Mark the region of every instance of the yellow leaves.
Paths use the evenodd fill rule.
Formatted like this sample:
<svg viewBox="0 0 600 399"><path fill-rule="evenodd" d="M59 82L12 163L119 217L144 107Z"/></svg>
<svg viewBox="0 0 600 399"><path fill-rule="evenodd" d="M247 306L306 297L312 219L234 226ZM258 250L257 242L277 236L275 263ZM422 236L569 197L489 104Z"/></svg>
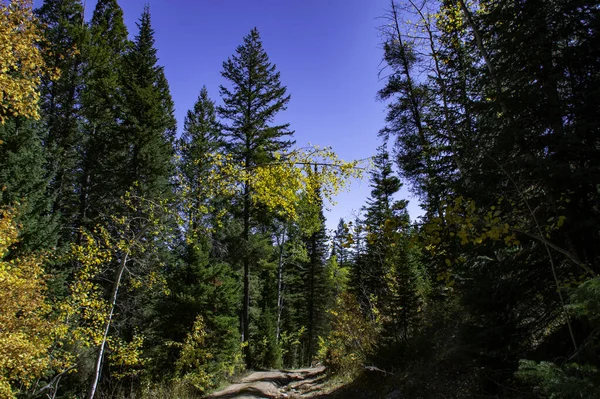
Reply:
<svg viewBox="0 0 600 399"><path fill-rule="evenodd" d="M333 197L345 188L350 178L361 178L363 171L358 161L349 162L341 161L330 148L322 148L315 146L308 149L300 149L287 153L275 153L269 163L257 165L245 165L235 160L230 156L217 153L209 155L209 161L212 166L211 173L205 184L214 195L234 196L243 194L245 189L249 191L253 205L266 207L270 211L275 212L292 220L296 220L299 216L299 205L304 198L309 204L313 204L320 200L319 194L331 202Z"/></svg>
<svg viewBox="0 0 600 399"><path fill-rule="evenodd" d="M442 204L442 215L430 219L423 227L421 236L425 241L425 248L433 249L449 236L458 238L461 246L470 245L480 245L487 241L503 241L507 245L519 245L516 236L509 226L502 218L502 212L493 205L486 212L476 207L475 202L459 196L450 202ZM498 204L502 203L501 199Z"/></svg>
<svg viewBox="0 0 600 399"><path fill-rule="evenodd" d="M114 368L111 374L117 379L121 379L139 374L146 362L146 359L142 358L142 349L144 340L144 336L142 335L135 334L131 342L125 342L119 339L109 339L109 345L111 352L109 358L111 362L111 366Z"/></svg>
<svg viewBox="0 0 600 399"><path fill-rule="evenodd" d="M43 375L52 364L48 353L58 328L49 317L51 309L45 298L46 285L42 265L44 256L29 256L8 261L2 258L8 253L8 247L17 241L18 228L14 220L14 212L7 209L0 209L0 368L0 392L3 398L14 398L16 392L10 385L28 387L36 380Z"/></svg>
<svg viewBox="0 0 600 399"><path fill-rule="evenodd" d="M37 23L32 11L32 0L12 0L7 4L6 0L0 0L0 123L4 123L7 118L19 116L38 118L38 107L39 93L37 89L41 80L41 76L46 73L44 60L39 45L41 41L41 36L36 25Z"/></svg>
<svg viewBox="0 0 600 399"><path fill-rule="evenodd" d="M7 254L9 249L12 244L16 242L18 235L18 229L16 223L14 223L15 211L11 209L4 208L0 208L0 258L2 258Z"/></svg>
<svg viewBox="0 0 600 399"><path fill-rule="evenodd" d="M341 371L351 373L357 371L372 352L376 346L379 338L380 320L379 312L375 305L370 308L374 318L367 318L362 314L361 307L353 294L343 293L336 298L336 307L328 312L332 319L332 330L326 339L319 337L319 343L318 358L334 371ZM373 304L377 298L370 298Z"/></svg>
<svg viewBox="0 0 600 399"><path fill-rule="evenodd" d="M202 392L204 392L213 385L215 376L208 372L208 362L215 357L207 347L207 339L208 335L205 323L201 315L198 315L194 323L192 330L188 334L183 344L179 344L181 348L180 356L176 363L177 372L184 375L183 380L190 384Z"/></svg>

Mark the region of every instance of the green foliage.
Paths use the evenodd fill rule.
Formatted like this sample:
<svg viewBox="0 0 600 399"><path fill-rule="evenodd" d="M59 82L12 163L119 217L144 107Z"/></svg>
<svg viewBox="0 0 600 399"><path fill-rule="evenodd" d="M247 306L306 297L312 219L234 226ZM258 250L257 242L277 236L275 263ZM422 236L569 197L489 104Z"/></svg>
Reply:
<svg viewBox="0 0 600 399"><path fill-rule="evenodd" d="M600 325L600 277L595 277L589 279L581 284L571 292L570 299L571 299L570 308L575 314L587 318L595 327Z"/></svg>
<svg viewBox="0 0 600 399"><path fill-rule="evenodd" d="M520 362L516 376L525 381L534 385L536 389L546 397L551 399L600 398L600 394L598 390L600 386L600 373L596 367L589 365L580 365L576 363L568 363L562 366L557 365L551 362L538 362L524 360Z"/></svg>
<svg viewBox="0 0 600 399"><path fill-rule="evenodd" d="M251 231L259 218L264 217L264 213L254 201L255 185L250 182L248 172L258 165L273 161L276 152L287 150L294 143L284 138L294 133L288 130L289 124L277 125L272 124L276 115L285 110L290 98L280 80L280 74L269 60L268 56L264 49L256 27L243 39L244 43L236 48L236 54L223 63L222 75L231 87L220 86L220 94L224 105L217 108L217 113L224 121L222 125L225 142L225 150L246 175L234 177L243 188L237 199L241 206L243 230L240 238L244 248L250 248ZM250 261L251 255L247 249L241 258L243 269L242 337L245 343L250 340L250 264L261 260ZM250 362L250 347L246 346L246 361Z"/></svg>
<svg viewBox="0 0 600 399"><path fill-rule="evenodd" d="M49 180L45 165L46 161L45 157L46 153L42 144L42 127L33 121L22 119L8 119L4 124L0 125L0 176L0 206L19 206L17 220L21 225L19 242L14 244L24 253L51 248L56 245L58 233L57 216L50 213L52 201L47 194Z"/></svg>
<svg viewBox="0 0 600 399"><path fill-rule="evenodd" d="M174 139L176 124L174 119L172 102L162 66L158 66L157 50L154 46L154 31L151 26L149 7L145 7L138 24L139 31L124 57L120 83L123 88L123 107L124 117L120 129L121 146L128 149L125 155L125 165L114 165L121 167L119 174L121 188L135 186L139 194L149 199L163 198L171 192L170 180L173 174Z"/></svg>
<svg viewBox="0 0 600 399"><path fill-rule="evenodd" d="M83 89L83 73L85 47L89 40L89 30L83 20L83 7L80 0L46 0L35 13L44 27L43 32L47 50L44 54L47 66L61 71L57 79L42 78L40 112L45 129L43 138L47 154L47 165L48 173L51 177L49 191L52 197L52 209L57 213L61 227L60 242L61 246L68 243L79 226L77 219L80 201L78 189L81 185L81 156L87 136L81 127L82 120L81 109L81 93Z"/></svg>
<svg viewBox="0 0 600 399"><path fill-rule="evenodd" d="M204 243L196 241L193 245L189 243L181 263L166 277L170 295L164 296L158 300L152 313L154 318L158 318L153 334L158 348L152 368L157 373L168 373L170 364L179 357L179 346L184 340L198 318L202 318L202 334L206 339L201 348L211 353L211 358L206 360L203 366L215 382L232 375L233 371L229 372L225 365L240 352L237 314L239 310L240 295L238 279L228 264L209 255L209 247Z"/></svg>

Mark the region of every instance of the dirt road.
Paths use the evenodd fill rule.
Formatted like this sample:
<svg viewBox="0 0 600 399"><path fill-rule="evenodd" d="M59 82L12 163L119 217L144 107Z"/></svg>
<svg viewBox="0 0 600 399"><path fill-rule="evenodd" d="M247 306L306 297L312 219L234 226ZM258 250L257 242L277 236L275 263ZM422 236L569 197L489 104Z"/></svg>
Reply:
<svg viewBox="0 0 600 399"><path fill-rule="evenodd" d="M293 399L323 397L323 385L325 381L325 369L322 367L316 367L286 371L286 370L267 371L255 372L242 379L240 383L231 385L224 389L207 396L211 399L252 399L265 398L269 399L282 398L286 398Z"/></svg>

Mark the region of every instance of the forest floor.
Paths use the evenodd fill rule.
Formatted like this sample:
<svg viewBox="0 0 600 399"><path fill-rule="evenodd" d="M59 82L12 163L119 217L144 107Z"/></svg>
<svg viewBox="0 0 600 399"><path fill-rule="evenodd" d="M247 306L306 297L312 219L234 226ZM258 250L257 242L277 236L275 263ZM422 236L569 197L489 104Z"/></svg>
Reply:
<svg viewBox="0 0 600 399"><path fill-rule="evenodd" d="M329 398L326 393L333 389L327 378L326 372L324 367L315 367L292 370L284 370L262 371L253 372L242 379L239 383L233 384L220 391L215 392L208 396L209 399L249 399L266 398L270 399L279 398L287 398L291 399L310 398L314 399Z"/></svg>

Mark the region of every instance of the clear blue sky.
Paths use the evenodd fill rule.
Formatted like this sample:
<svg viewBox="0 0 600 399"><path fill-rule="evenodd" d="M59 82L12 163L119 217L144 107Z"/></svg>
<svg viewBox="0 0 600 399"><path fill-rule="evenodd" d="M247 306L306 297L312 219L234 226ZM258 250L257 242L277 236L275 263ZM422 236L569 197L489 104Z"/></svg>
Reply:
<svg viewBox="0 0 600 399"><path fill-rule="evenodd" d="M383 84L378 77L382 55L380 34L376 28L386 21L379 18L389 7L390 0L119 0L131 38L137 31L135 24L143 10L144 4L149 4L160 64L164 66L175 104L178 123L181 131L185 114L193 105L202 86L206 85L211 97L219 104L218 85L225 83L220 74L222 64L234 51L253 27L258 27L266 52L281 73L281 79L291 95L289 107L277 120L290 122L298 145L315 144L332 147L344 160L367 158L374 155L376 148L380 143L376 133L384 126L385 105L376 99L376 94ZM338 197L336 206L326 213L328 229L335 227L340 217L346 217L359 210L369 195L368 180L353 183L350 191ZM410 199L409 210L412 217L422 214L415 198L410 198L406 186L398 197ZM87 13L90 17L96 0L87 0Z"/></svg>

